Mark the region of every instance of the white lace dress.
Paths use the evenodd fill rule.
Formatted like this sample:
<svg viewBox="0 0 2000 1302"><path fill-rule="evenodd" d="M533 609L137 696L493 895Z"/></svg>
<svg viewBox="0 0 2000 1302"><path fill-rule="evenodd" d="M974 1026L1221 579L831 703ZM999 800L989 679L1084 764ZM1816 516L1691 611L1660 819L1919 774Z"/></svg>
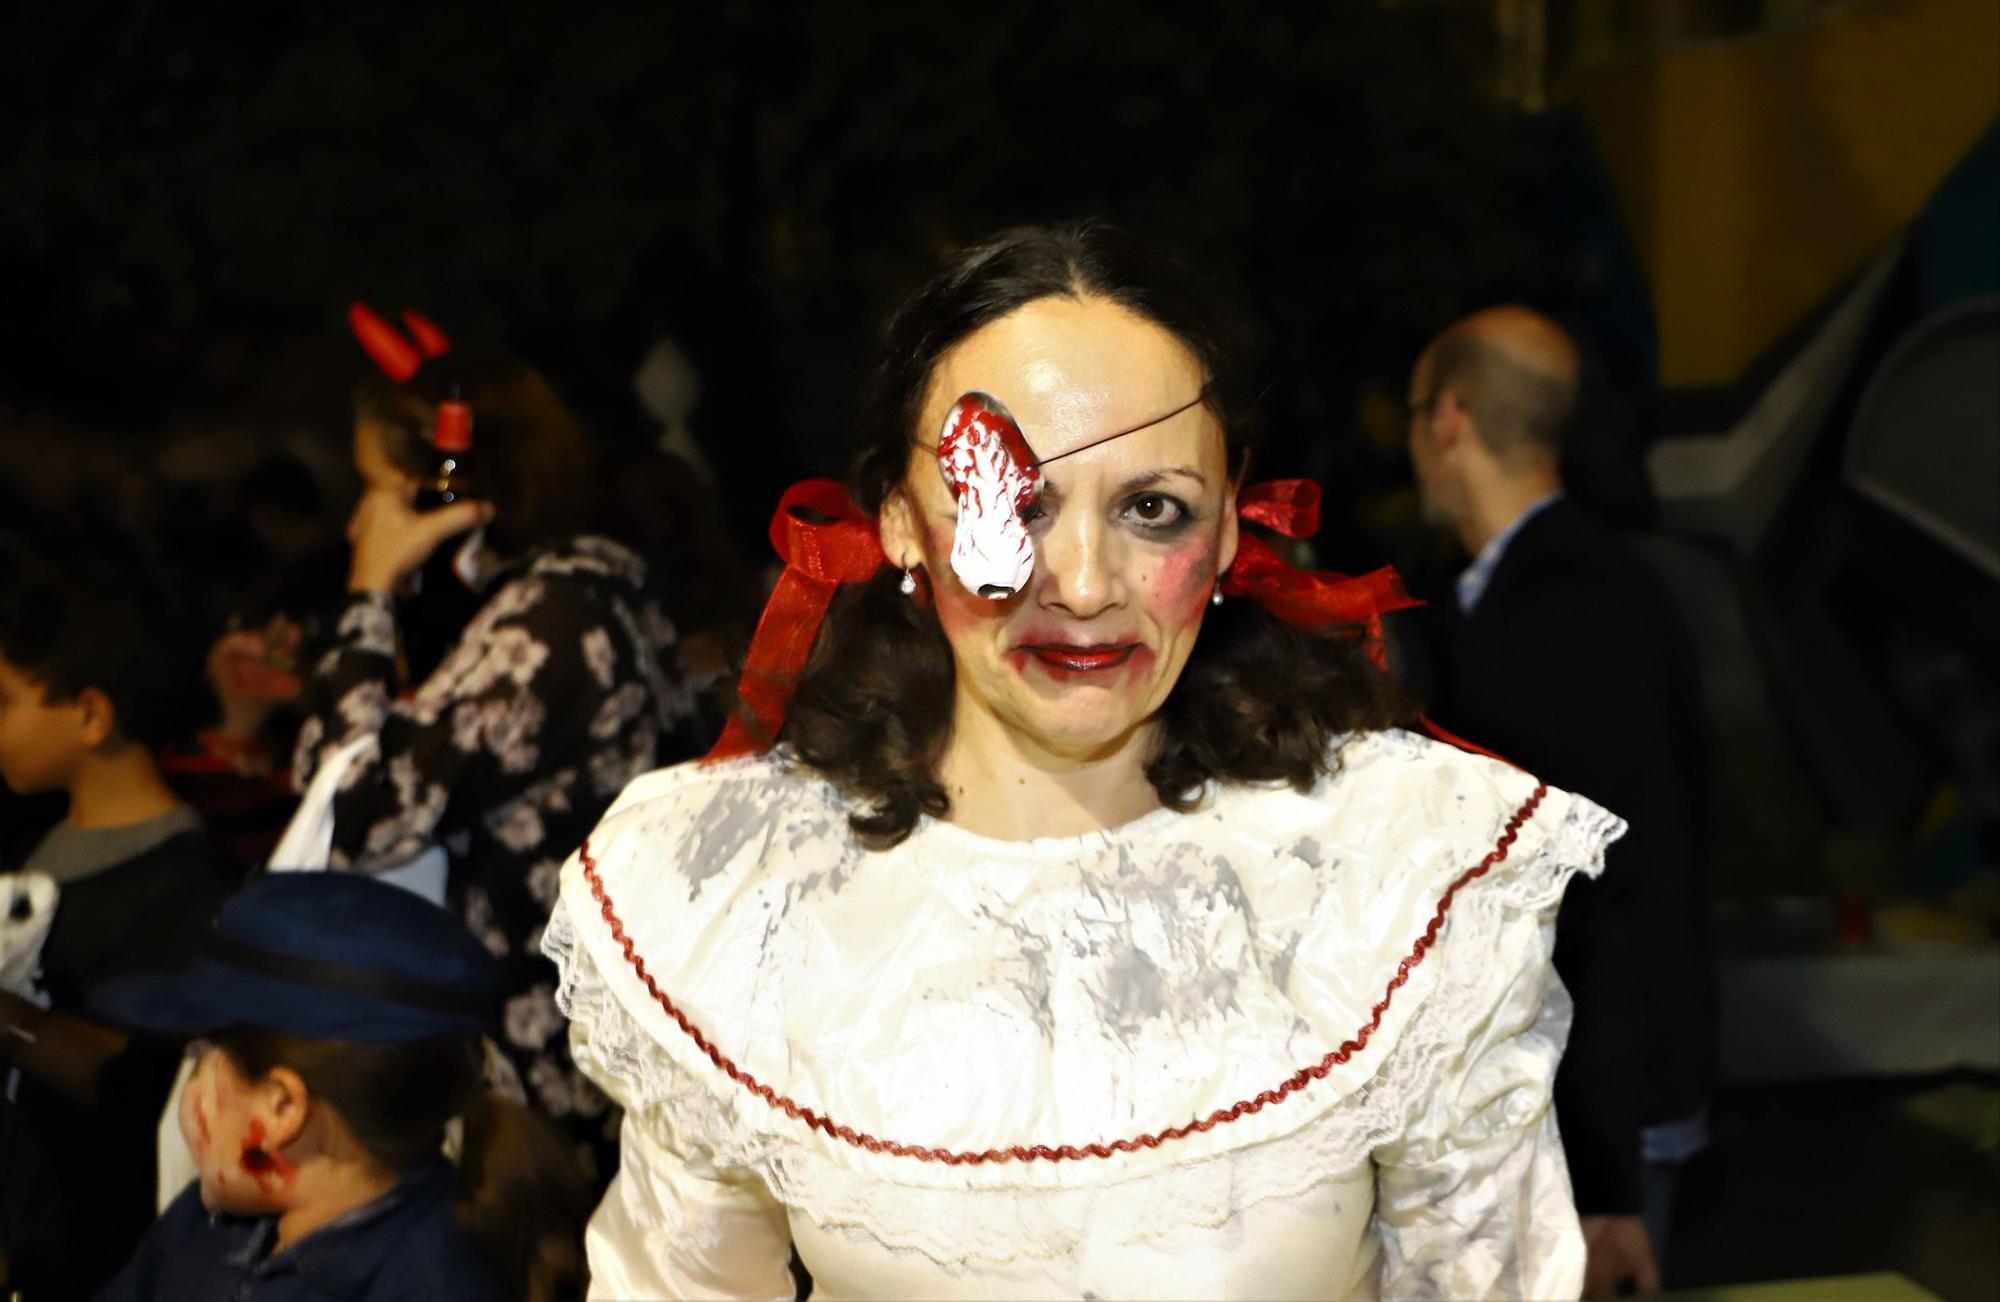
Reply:
<svg viewBox="0 0 2000 1302"><path fill-rule="evenodd" d="M1575 1297L1584 1254L1549 1098L1570 1009L1550 964L1555 907L1572 872L1596 873L1623 824L1594 805L1520 772L1403 732L1358 736L1342 747L1342 770L1313 789L1222 787L1191 815L1161 810L1108 832L1026 842L999 842L930 820L893 851L866 852L847 833L848 804L828 783L774 756L663 770L634 781L565 872L543 945L559 963L575 1061L625 1108L622 1166L588 1231L593 1297L792 1296L788 1242L814 1276L816 1297Z"/></svg>

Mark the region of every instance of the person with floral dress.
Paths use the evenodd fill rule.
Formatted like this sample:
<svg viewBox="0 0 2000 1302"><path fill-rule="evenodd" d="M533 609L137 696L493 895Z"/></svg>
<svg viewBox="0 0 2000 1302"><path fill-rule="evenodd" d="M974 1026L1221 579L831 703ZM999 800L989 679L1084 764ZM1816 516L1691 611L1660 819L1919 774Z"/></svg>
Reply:
<svg viewBox="0 0 2000 1302"><path fill-rule="evenodd" d="M331 868L375 871L393 868L439 844L449 856L448 902L502 964L506 1000L491 1084L525 1099L596 1151L600 1179L608 1179L616 1122L605 1097L571 1065L554 996L555 970L538 949L565 858L632 777L696 752L694 693L680 665L675 629L663 612L642 559L620 543L581 531L565 536L548 525L581 522L588 485L550 468L587 466L587 445L541 377L512 359L449 352L398 385L362 389L355 460L369 486L348 530L354 546L347 599L305 684L305 714L293 766L301 787L333 751L372 736L335 794ZM484 599L433 672L405 689L407 578L441 547L458 547L470 528L493 572L478 593ZM471 402L483 470L478 499L420 512L413 503L421 436L447 392Z"/></svg>

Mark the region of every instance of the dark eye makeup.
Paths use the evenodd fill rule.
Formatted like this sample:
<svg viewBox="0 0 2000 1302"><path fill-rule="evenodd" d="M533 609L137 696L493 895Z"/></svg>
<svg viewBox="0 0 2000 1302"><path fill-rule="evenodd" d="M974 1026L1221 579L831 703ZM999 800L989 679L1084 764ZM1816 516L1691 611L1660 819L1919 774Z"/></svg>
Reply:
<svg viewBox="0 0 2000 1302"><path fill-rule="evenodd" d="M1170 494L1156 491L1147 491L1131 495L1121 506L1121 514L1142 529L1161 535L1177 533L1193 520L1192 511L1183 500Z"/></svg>
<svg viewBox="0 0 2000 1302"><path fill-rule="evenodd" d="M1159 539L1177 535L1196 520L1195 512L1183 499L1168 493L1150 490L1131 494L1116 506L1117 519L1139 531ZM1039 496L1021 511L1021 519L1032 528L1053 517L1048 494Z"/></svg>

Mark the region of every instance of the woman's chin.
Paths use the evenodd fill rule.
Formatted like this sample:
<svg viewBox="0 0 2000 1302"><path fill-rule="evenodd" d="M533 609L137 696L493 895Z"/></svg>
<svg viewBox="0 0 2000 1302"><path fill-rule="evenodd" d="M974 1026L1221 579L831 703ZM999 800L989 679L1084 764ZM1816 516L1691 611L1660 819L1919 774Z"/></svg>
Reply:
<svg viewBox="0 0 2000 1302"><path fill-rule="evenodd" d="M1090 700L1088 696L1097 694L1078 691L1062 694L1065 699L1037 701L1016 720L1016 727L1043 750L1080 759L1090 758L1115 749L1145 718L1122 701Z"/></svg>

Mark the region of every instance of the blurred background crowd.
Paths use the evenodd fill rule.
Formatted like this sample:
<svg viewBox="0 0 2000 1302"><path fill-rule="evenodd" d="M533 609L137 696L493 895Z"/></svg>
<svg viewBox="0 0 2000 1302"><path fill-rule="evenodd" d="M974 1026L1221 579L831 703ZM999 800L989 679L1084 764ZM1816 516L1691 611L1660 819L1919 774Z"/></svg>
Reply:
<svg viewBox="0 0 2000 1302"><path fill-rule="evenodd" d="M819 6L710 2L603 6L20 6L0 19L7 149L0 186L0 535L51 563L76 600L137 586L166 595L142 620L158 767L239 872L264 863L294 806L293 751L316 706L309 680L342 635L352 512L367 469L356 440L357 395L376 368L349 331L349 304L421 311L455 342L530 359L591 446L562 537L607 536L644 562L642 607L669 627L679 664L643 753L662 764L701 753L774 572L764 523L786 483L840 472L876 321L943 251L1012 222L1101 214L1176 250L1241 293L1262 375L1260 476L1311 476L1327 494L1317 562L1350 573L1393 562L1420 596L1442 598L1465 559L1418 509L1404 404L1411 362L1443 325L1481 305L1522 302L1561 322L1585 353L1584 395L1564 457L1570 496L1637 545L1674 599L1697 661L1709 815L1701 836L1721 991L1713 1144L1688 1168L1665 1257L1669 1287L1891 1272L1946 1296L1990 1296L2000 1264L2000 204L2000 6L1989 0L1403 0L1223 9L1192 20L1146 3ZM18 866L65 812L63 796L0 794L0 871Z"/></svg>

